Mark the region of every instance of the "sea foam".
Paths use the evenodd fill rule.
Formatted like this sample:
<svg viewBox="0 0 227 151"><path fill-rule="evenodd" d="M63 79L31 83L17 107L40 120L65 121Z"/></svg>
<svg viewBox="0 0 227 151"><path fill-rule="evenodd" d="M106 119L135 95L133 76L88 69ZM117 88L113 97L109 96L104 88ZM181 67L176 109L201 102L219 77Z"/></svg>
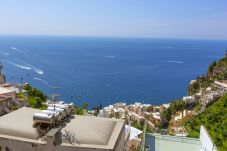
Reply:
<svg viewBox="0 0 227 151"><path fill-rule="evenodd" d="M7 61L8 63L16 67L27 70L30 70L33 69L27 66L18 64L11 61Z"/></svg>
<svg viewBox="0 0 227 151"><path fill-rule="evenodd" d="M33 68L33 69L36 73L41 75L44 74L44 71L40 69L36 68Z"/></svg>

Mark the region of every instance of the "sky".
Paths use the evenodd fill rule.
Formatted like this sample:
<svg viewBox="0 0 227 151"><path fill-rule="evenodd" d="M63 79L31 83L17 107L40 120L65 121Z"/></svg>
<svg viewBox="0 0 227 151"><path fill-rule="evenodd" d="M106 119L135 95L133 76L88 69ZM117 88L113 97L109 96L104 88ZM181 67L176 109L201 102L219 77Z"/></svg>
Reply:
<svg viewBox="0 0 227 151"><path fill-rule="evenodd" d="M227 0L0 0L0 35L54 35L87 36L115 36L138 37L179 38L191 38L222 39L227 39Z"/></svg>

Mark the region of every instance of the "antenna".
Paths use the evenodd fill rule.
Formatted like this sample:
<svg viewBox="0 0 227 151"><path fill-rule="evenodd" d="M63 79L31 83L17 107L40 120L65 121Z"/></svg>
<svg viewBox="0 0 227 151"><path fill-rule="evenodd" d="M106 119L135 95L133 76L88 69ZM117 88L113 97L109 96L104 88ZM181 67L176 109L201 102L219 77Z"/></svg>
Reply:
<svg viewBox="0 0 227 151"><path fill-rule="evenodd" d="M53 90L53 94L51 95L53 100L54 106L54 111L55 109L55 104L57 100L57 96L58 97L61 95L58 93L59 87L54 86L50 86Z"/></svg>

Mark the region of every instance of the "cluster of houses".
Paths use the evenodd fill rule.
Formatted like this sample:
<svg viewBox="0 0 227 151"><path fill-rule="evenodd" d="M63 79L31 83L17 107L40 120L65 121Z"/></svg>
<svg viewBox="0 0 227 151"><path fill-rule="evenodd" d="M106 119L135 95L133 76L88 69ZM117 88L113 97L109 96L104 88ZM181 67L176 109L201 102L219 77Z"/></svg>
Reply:
<svg viewBox="0 0 227 151"><path fill-rule="evenodd" d="M115 118L125 119L127 123L133 125L138 124L143 125L145 121L146 123L149 128L153 128L156 129L158 124L161 122L161 113L168 108L169 108L170 104L163 104L159 106L156 106L148 104L144 104L136 102L136 103L128 105L125 104L127 103L118 103L105 107L100 111L99 115L100 117ZM180 130L179 129L184 121L191 118L194 114L191 110L185 110L177 112L174 116L173 114L170 122L172 127L174 131L173 135L181 135L182 131Z"/></svg>
<svg viewBox="0 0 227 151"><path fill-rule="evenodd" d="M220 82L218 81L214 81L214 82L211 86L206 88L207 89L202 90L198 93L194 94L195 95L183 97L183 100L190 103L193 102L197 101L204 107L208 106L209 105L215 101L221 96L223 96L226 92L227 94L227 84L225 83Z"/></svg>
<svg viewBox="0 0 227 151"><path fill-rule="evenodd" d="M98 116L100 117L113 118L122 119L126 121L126 131L130 126L130 137L128 143L128 149L135 147L134 149L140 146L141 144L141 137L142 131L132 126L134 125L138 125L143 126L145 122L146 122L148 126L153 127L161 120L160 113L160 111L169 105L155 106L148 104L144 104L136 102L136 103L128 105L125 103L118 103L105 107L101 110L100 111Z"/></svg>
<svg viewBox="0 0 227 151"><path fill-rule="evenodd" d="M133 125L137 124L142 125L146 122L146 124L150 127L156 128L157 126L161 121L161 113L168 108L169 108L170 104L164 104L157 106L149 104L144 104L136 102L136 103L128 105L126 103L122 103L120 102L103 108L99 113L98 117L114 118L123 119L129 124ZM216 81L212 84L212 86L207 88L199 93L194 94L196 95L188 96L184 96L181 101L185 101L188 104L199 102L204 110L206 106L215 101L221 96L226 93L227 93L227 84ZM170 125L170 130L172 130L172 135L187 135L186 131L182 125L187 121L197 114L194 109L190 110L188 110L184 109L186 110L176 112L176 114L171 116Z"/></svg>
<svg viewBox="0 0 227 151"><path fill-rule="evenodd" d="M187 135L187 133L184 128L183 125L186 121L190 120L191 118L199 113L203 112L206 107L215 101L226 93L227 93L227 84L220 82L216 81L209 87L208 87L200 92L195 94L191 96L185 96L181 99L184 101L189 104L197 102L201 105L201 107L200 111L190 110L177 111L175 115L172 115L172 118L170 122L170 129L173 130L173 134L176 135ZM194 82L193 80L190 84Z"/></svg>
<svg viewBox="0 0 227 151"><path fill-rule="evenodd" d="M124 119L129 123L134 124L136 123L142 125L146 121L144 120L154 123L154 125L161 121L160 112L166 108L168 108L169 104L164 104L160 106L154 106L150 104L144 104L136 102L136 103L128 105L125 104L127 103L118 103L102 108L104 109L100 111L99 116L102 117L113 118L111 117Z"/></svg>

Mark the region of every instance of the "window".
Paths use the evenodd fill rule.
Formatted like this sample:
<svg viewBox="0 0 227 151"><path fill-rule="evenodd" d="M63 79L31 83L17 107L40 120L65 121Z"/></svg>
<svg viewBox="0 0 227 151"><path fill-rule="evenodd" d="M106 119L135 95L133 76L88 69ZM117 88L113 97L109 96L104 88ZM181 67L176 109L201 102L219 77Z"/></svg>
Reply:
<svg viewBox="0 0 227 151"><path fill-rule="evenodd" d="M11 150L7 147L5 147L5 149L6 151L10 151Z"/></svg>

